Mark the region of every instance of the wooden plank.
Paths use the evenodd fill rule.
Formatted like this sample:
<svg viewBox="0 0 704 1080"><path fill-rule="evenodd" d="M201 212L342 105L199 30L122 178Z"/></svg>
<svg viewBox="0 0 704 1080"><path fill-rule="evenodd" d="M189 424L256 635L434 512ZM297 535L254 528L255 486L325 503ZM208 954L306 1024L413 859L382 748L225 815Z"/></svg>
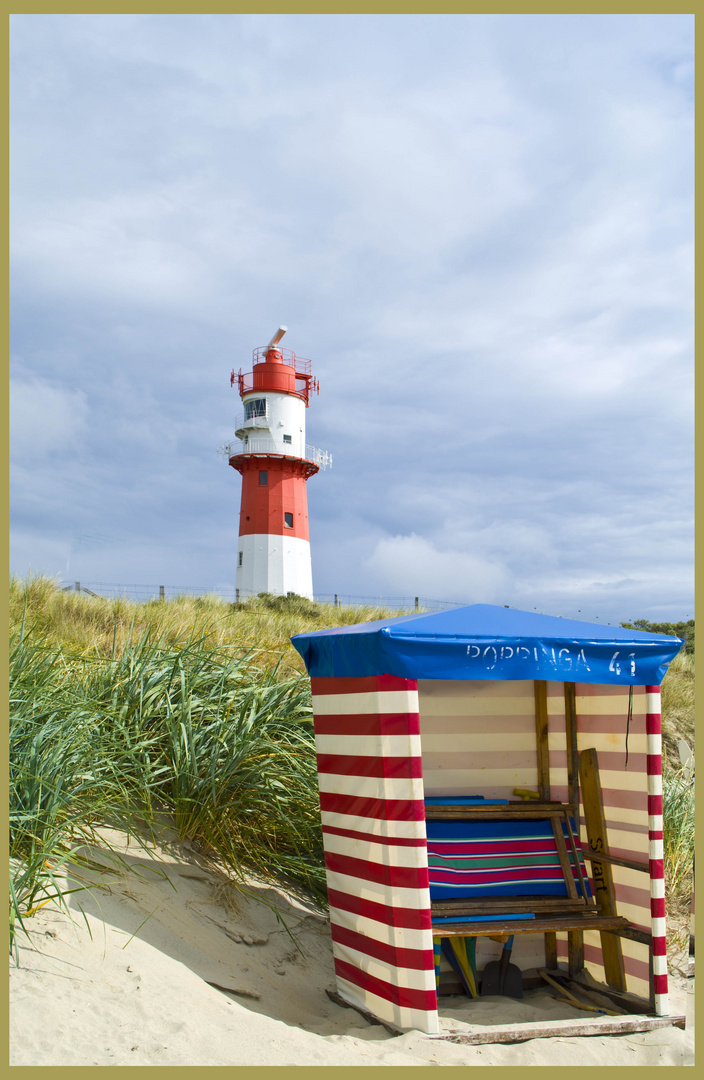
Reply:
<svg viewBox="0 0 704 1080"><path fill-rule="evenodd" d="M585 904L589 903L588 893L580 862L578 845L571 826L570 815L573 816L579 829L579 762L577 730L576 689L575 683L564 683L565 731L567 757L569 811L565 815L572 854L579 876L581 894ZM583 971L585 959L583 930L568 931L568 972L572 977Z"/></svg>
<svg viewBox="0 0 704 1080"><path fill-rule="evenodd" d="M454 915L458 918L474 915L482 915L502 912L508 915L515 912L533 911L543 923L551 919L552 925L559 924L558 928L562 929L561 923L565 915L576 914L584 911L584 906L581 901L570 906L570 901L564 901L564 907L557 906L540 908L535 904L521 904L520 899L499 898L508 902L498 905L492 897L491 902L469 901L463 906L460 901L454 902L453 907L432 905L432 915L438 919ZM627 938L648 946L652 944L652 936L650 932L631 926L624 920L623 924L612 927L611 932L622 938ZM591 919L599 916L593 916L586 922L582 922L581 930L594 928ZM445 924L437 924L438 929Z"/></svg>
<svg viewBox="0 0 704 1080"><path fill-rule="evenodd" d="M534 680L536 742L538 777L538 789L542 800L550 801L550 782L548 737L547 683L543 680Z"/></svg>
<svg viewBox="0 0 704 1080"><path fill-rule="evenodd" d="M504 896L482 897L474 899L434 900L430 903L433 915L450 915L458 912L462 914L488 914L495 910L507 912L543 912L556 911L565 913L582 912L585 906L582 900L570 900L562 896Z"/></svg>
<svg viewBox="0 0 704 1080"><path fill-rule="evenodd" d="M582 855L585 860L594 861L605 862L611 865L616 865L649 874L650 870L649 865L640 863L624 858L615 856L601 852L596 855L590 853L582 848Z"/></svg>
<svg viewBox="0 0 704 1080"><path fill-rule="evenodd" d="M525 820L543 819L547 820L556 809L561 809L562 804L553 803L543 804L523 804L514 804L467 808L461 806L426 809L426 820L504 820L508 819Z"/></svg>
<svg viewBox="0 0 704 1080"><path fill-rule="evenodd" d="M604 916L616 916L617 908L611 866L597 857L602 853L608 855L608 839L599 774L597 754L596 749L585 749L580 756L580 777L589 851L592 857L592 876L597 907ZM601 943L606 981L611 986L623 991L627 990L621 943L618 937L602 931Z"/></svg>
<svg viewBox="0 0 704 1080"><path fill-rule="evenodd" d="M579 816L579 758L577 740L576 687L574 683L564 683L566 738L568 780L569 800L573 816L578 820Z"/></svg>
<svg viewBox="0 0 704 1080"><path fill-rule="evenodd" d="M568 855L562 825L562 813L559 814L553 813L550 819L559 860L569 899L577 899L578 895L571 866Z"/></svg>
<svg viewBox="0 0 704 1080"><path fill-rule="evenodd" d="M571 978L583 971L585 958L584 949L584 941L583 930L573 930L568 932L568 972ZM551 966L546 963L546 966Z"/></svg>
<svg viewBox="0 0 704 1080"><path fill-rule="evenodd" d="M557 934L553 931L547 931L544 935L545 961L546 967L553 968L557 966Z"/></svg>
<svg viewBox="0 0 704 1080"><path fill-rule="evenodd" d="M525 813L538 813L544 816L548 813L562 808L568 805L556 800L527 801L523 800L511 800L504 803L493 804L489 802L472 804L460 803L435 804L426 805L426 818L450 814L454 816L461 815L482 815L488 812L498 812L511 815L516 814L519 818Z"/></svg>
<svg viewBox="0 0 704 1080"><path fill-rule="evenodd" d="M617 930L628 926L627 919L618 916L612 917L596 915L569 915L561 918L545 916L529 920L523 920L461 921L433 924L433 931L436 935L447 936L489 936L493 934L529 934L551 932L566 932L570 930Z"/></svg>
<svg viewBox="0 0 704 1080"><path fill-rule="evenodd" d="M631 939L645 945L652 947L652 933L629 925L629 926L619 929L613 931L618 937Z"/></svg>
<svg viewBox="0 0 704 1080"><path fill-rule="evenodd" d="M592 998L586 1006L583 999L574 994L571 988L572 984L569 979L558 976L543 969L538 972L541 978L547 982L562 995L566 998L571 1000L572 1004L578 1007L593 1011L595 1006ZM620 1009L609 1009L602 1005L599 1005L603 1012L610 1015L618 1015L624 1011ZM583 996L591 997L591 992L579 987Z"/></svg>
<svg viewBox="0 0 704 1080"><path fill-rule="evenodd" d="M579 893L585 904L589 904L588 886L582 866L582 862L580 858L581 849L578 851L575 837L573 832L569 813L566 810L564 816L569 841L572 858L577 871L580 886Z"/></svg>
<svg viewBox="0 0 704 1080"><path fill-rule="evenodd" d="M585 1019L573 1019L558 1021L493 1026L480 1030L426 1036L428 1039L467 1045L479 1045L520 1042L538 1038L552 1038L614 1035L653 1030L671 1026L685 1029L685 1017L681 1015L663 1017L649 1016L631 1016Z"/></svg>
<svg viewBox="0 0 704 1080"><path fill-rule="evenodd" d="M583 987L588 990L602 994L617 1005L623 1007L631 1014L648 1014L654 1012L654 1003L646 998L627 992L621 992L598 981L586 969L574 978L575 987ZM564 971L557 973L564 975Z"/></svg>

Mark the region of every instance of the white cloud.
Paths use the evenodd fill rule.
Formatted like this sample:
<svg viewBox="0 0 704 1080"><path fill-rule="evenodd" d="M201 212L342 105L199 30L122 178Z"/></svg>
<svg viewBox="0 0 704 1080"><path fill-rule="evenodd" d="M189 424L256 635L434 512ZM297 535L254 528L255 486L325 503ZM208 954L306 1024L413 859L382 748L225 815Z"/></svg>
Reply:
<svg viewBox="0 0 704 1080"><path fill-rule="evenodd" d="M25 465L40 459L78 449L87 426L88 412L87 395L81 390L70 391L36 378L21 381L10 379L10 457L19 464Z"/></svg>
<svg viewBox="0 0 704 1080"><path fill-rule="evenodd" d="M510 580L505 567L497 561L469 551L439 550L430 541L414 533L409 535L383 538L377 544L371 556L364 564L366 570L378 580L385 583L387 592L402 595L420 595L431 598L448 598L477 602L500 602Z"/></svg>

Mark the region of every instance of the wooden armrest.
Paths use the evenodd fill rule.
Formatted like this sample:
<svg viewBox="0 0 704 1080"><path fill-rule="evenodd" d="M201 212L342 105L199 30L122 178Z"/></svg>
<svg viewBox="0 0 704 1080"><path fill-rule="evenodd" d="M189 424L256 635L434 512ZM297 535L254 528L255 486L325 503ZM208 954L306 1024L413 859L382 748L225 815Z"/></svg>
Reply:
<svg viewBox="0 0 704 1080"><path fill-rule="evenodd" d="M432 914L438 916L482 914L489 914L495 912L519 912L531 910L536 915L553 911L567 913L580 912L587 908L597 911L592 898L587 905L583 899L571 899L563 896L545 895L538 896L529 895L525 896L497 896L473 899L437 900L431 901Z"/></svg>
<svg viewBox="0 0 704 1080"><path fill-rule="evenodd" d="M573 806L555 801L527 803L522 800L499 805L493 804L468 806L464 804L435 806L426 806L425 813L426 819L486 820L523 819L548 818L556 814L573 813Z"/></svg>
<svg viewBox="0 0 704 1080"><path fill-rule="evenodd" d="M574 930L627 931L630 925L627 919L619 916L604 916L583 914L552 918L543 916L533 919L480 922L464 922L436 924L432 931L439 936L489 936L499 934L524 934L554 932L565 932Z"/></svg>

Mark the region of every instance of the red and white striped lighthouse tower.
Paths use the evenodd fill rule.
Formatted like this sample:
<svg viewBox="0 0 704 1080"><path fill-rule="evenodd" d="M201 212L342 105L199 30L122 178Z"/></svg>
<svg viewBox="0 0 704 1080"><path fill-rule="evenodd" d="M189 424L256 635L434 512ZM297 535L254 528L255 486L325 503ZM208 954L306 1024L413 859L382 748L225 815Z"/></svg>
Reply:
<svg viewBox="0 0 704 1080"><path fill-rule="evenodd" d="M295 594L313 599L306 484L309 477L331 464L331 456L305 444L305 413L311 394L318 391L318 384L311 374L311 363L278 346L287 328L281 325L268 345L254 350L252 372L231 374L231 386L236 380L245 411L237 418L236 433L242 444L239 450L228 449L229 464L242 475L242 486L236 578L236 596L241 600L265 591L275 595Z"/></svg>

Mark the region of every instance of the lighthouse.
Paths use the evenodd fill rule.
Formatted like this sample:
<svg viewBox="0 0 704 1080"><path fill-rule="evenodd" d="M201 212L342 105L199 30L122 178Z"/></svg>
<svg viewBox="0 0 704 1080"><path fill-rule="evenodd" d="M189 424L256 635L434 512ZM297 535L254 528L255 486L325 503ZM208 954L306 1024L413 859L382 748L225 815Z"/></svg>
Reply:
<svg viewBox="0 0 704 1080"><path fill-rule="evenodd" d="M331 456L306 444L305 416L312 394L319 391L318 381L311 375L311 362L279 346L287 328L281 325L268 344L253 351L252 372L231 372L231 385L237 384L244 411L237 417L235 433L242 447L226 447L229 464L242 475L242 483L236 577L236 597L243 600L262 592L278 595L292 593L312 599L313 595L306 485L308 478L331 464Z"/></svg>

